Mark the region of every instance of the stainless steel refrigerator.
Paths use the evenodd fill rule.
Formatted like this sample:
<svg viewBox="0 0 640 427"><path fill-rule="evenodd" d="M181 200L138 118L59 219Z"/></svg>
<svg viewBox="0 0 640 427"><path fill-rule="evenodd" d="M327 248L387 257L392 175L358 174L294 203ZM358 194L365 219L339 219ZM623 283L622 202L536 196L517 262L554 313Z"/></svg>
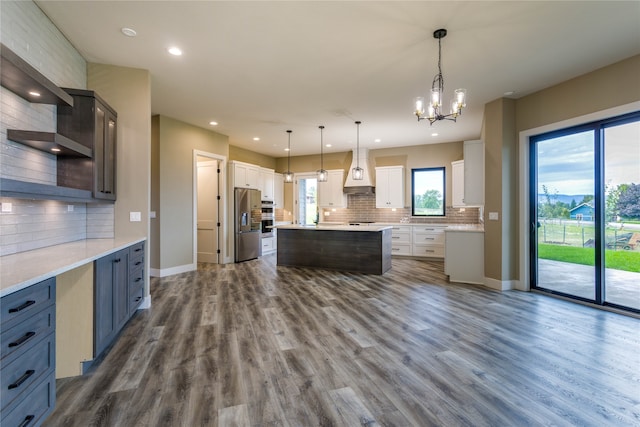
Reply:
<svg viewBox="0 0 640 427"><path fill-rule="evenodd" d="M261 218L262 214L261 201L261 194L260 190L236 188L235 193L235 262L240 262L256 258L261 255Z"/></svg>

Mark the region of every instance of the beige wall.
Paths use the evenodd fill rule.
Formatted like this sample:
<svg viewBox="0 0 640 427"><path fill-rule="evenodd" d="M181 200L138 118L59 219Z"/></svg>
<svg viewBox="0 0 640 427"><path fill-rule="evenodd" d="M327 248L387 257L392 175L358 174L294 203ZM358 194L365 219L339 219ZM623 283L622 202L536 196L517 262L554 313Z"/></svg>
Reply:
<svg viewBox="0 0 640 427"><path fill-rule="evenodd" d="M515 101L502 99L486 104L481 138L485 141L485 212L496 211L500 213L500 222L485 221L485 277L505 282L518 280L520 274L517 259L527 255L518 253L518 243L520 236L517 227L517 220L528 213L520 212L518 202L520 195L517 186L520 176L529 172L518 170L518 136L520 132L556 123L624 105L640 101L640 54L519 99ZM520 284L521 288L526 288L525 284Z"/></svg>
<svg viewBox="0 0 640 427"><path fill-rule="evenodd" d="M233 145L229 145L229 161L239 161L271 169L275 169L276 165L276 159L272 157L262 154L247 150Z"/></svg>
<svg viewBox="0 0 640 427"><path fill-rule="evenodd" d="M161 270L185 267L193 264L194 257L193 248L193 191L193 151L198 150L228 158L229 149L227 136L163 116L155 116L153 128L154 134L153 140L158 142L153 147L158 154L157 169L153 171L152 193L158 195L155 201L157 219L157 242L150 242L154 245L159 245L158 256L151 268ZM223 207L227 201L222 200ZM156 248L152 249L155 254Z"/></svg>
<svg viewBox="0 0 640 427"><path fill-rule="evenodd" d="M116 238L127 237L148 237L149 229L150 161L151 129L150 123L151 111L151 98L150 73L146 70L91 63L87 65L87 88L97 92L118 113L117 134L117 200L115 204L115 226L114 233ZM141 212L141 222L129 222L129 212ZM148 278L146 278L145 295L149 295Z"/></svg>

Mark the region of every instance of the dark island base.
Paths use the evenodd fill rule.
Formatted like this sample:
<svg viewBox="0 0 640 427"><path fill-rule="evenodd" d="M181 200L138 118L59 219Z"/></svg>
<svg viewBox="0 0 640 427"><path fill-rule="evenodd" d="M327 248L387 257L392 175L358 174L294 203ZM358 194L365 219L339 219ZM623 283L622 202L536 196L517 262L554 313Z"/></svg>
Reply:
<svg viewBox="0 0 640 427"><path fill-rule="evenodd" d="M386 229L379 231L359 231L287 229L277 229L277 265L282 266L289 266L319 268L341 271L358 272L381 275L391 268L391 229Z"/></svg>

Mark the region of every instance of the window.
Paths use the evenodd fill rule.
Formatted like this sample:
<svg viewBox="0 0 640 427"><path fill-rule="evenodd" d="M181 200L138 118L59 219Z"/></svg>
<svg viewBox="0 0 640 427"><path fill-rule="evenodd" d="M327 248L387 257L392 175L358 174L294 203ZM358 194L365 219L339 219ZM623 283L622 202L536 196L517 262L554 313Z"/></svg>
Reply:
<svg viewBox="0 0 640 427"><path fill-rule="evenodd" d="M438 167L436 168L430 168L412 169L412 216L445 216L445 167Z"/></svg>

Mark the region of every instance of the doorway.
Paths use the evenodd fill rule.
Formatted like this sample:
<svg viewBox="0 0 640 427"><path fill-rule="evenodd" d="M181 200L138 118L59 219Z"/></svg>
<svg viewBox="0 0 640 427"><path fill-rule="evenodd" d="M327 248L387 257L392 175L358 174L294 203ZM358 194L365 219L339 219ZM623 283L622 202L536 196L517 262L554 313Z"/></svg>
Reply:
<svg viewBox="0 0 640 427"><path fill-rule="evenodd" d="M195 161L194 222L195 226L194 235L194 247L195 263L222 263L221 250L221 226L223 222L221 215L223 211L221 209L223 181L221 177L222 160L207 153L194 152Z"/></svg>
<svg viewBox="0 0 640 427"><path fill-rule="evenodd" d="M317 175L314 173L304 173L302 174L295 174L294 179L294 223L302 225L314 225L319 221L318 212L318 190Z"/></svg>
<svg viewBox="0 0 640 427"><path fill-rule="evenodd" d="M592 303L640 312L640 112L625 115L530 137L529 219L530 225L530 270L531 288Z"/></svg>

